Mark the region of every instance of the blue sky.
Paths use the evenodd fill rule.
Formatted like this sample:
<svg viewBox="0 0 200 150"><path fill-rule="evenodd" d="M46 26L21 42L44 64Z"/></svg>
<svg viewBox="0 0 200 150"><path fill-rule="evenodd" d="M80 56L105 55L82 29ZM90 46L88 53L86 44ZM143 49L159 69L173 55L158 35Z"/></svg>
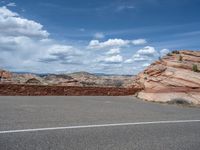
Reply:
<svg viewBox="0 0 200 150"><path fill-rule="evenodd" d="M175 49L186 49L199 50L200 28L200 10L199 8L200 4L199 0L119 0L103 0L99 1L95 0L55 0L16 0L12 1L8 0L0 0L0 68L7 69L13 71L24 71L41 73L48 72L65 72L84 71L117 74L136 74L147 66L159 57Z"/></svg>

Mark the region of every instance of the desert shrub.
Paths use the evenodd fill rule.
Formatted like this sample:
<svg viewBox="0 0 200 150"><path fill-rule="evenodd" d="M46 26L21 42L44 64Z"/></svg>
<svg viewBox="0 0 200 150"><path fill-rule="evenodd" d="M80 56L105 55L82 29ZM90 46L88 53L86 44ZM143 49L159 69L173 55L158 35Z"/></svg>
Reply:
<svg viewBox="0 0 200 150"><path fill-rule="evenodd" d="M171 52L174 54L180 54L180 52L176 50Z"/></svg>
<svg viewBox="0 0 200 150"><path fill-rule="evenodd" d="M171 104L184 105L191 105L192 103L185 99L179 98L174 98L176 99L173 99L167 103Z"/></svg>
<svg viewBox="0 0 200 150"><path fill-rule="evenodd" d="M199 72L198 67L196 64L193 64L192 70L195 72Z"/></svg>
<svg viewBox="0 0 200 150"><path fill-rule="evenodd" d="M168 53L167 56L172 56L172 54L170 53Z"/></svg>
<svg viewBox="0 0 200 150"><path fill-rule="evenodd" d="M123 85L123 81L117 80L114 82L114 85L117 87L122 87Z"/></svg>
<svg viewBox="0 0 200 150"><path fill-rule="evenodd" d="M180 62L181 60L182 62L183 58L180 54L179 59Z"/></svg>

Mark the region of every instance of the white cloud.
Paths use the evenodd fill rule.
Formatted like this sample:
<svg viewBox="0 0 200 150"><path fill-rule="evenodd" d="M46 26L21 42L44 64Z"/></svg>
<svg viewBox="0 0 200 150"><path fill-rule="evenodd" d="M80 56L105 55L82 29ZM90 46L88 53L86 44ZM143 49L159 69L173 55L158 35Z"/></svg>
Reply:
<svg viewBox="0 0 200 150"><path fill-rule="evenodd" d="M40 37L45 38L49 36L49 33L45 30L43 30L43 26L39 23L35 22L36 21L26 19L19 16L19 14L13 12L8 9L7 7L3 6L4 7L0 7L0 34L12 36L21 36L36 37Z"/></svg>
<svg viewBox="0 0 200 150"><path fill-rule="evenodd" d="M61 45L55 44L57 45L53 45L47 50L49 54L50 53L52 54L59 53L66 53L73 52L73 47L71 46L65 45Z"/></svg>
<svg viewBox="0 0 200 150"><path fill-rule="evenodd" d="M94 40L90 41L88 47L77 42L76 45L68 45L67 42L61 44L60 42L50 38L48 32L44 29L43 25L38 22L23 17L19 14L12 11L5 6L0 8L0 68L9 69L12 71L28 71L41 73L44 72L67 71L78 71L82 70L94 72L96 71L101 72L124 73L131 74L139 69L145 63L149 63L149 59L150 60L154 59L152 55L148 55L153 52L143 52L146 51L152 51L153 47L147 47L135 53L133 57L129 59L124 59L128 53L120 55L120 50L123 48L127 49L132 47L130 46L145 44L145 39L130 40L118 39L117 38L105 40L106 41ZM101 49L104 51L92 51L86 48L95 49Z"/></svg>
<svg viewBox="0 0 200 150"><path fill-rule="evenodd" d="M17 5L13 2L8 3L6 6L11 7L15 7Z"/></svg>
<svg viewBox="0 0 200 150"><path fill-rule="evenodd" d="M147 46L143 48L138 51L137 54L148 56L153 56L157 55L157 52L154 47L148 46Z"/></svg>
<svg viewBox="0 0 200 150"><path fill-rule="evenodd" d="M16 71L19 70L41 72L53 72L60 69L67 70L66 65L77 64L82 60L82 53L78 49L73 47L73 46L62 44L52 39L48 38L49 33L45 30L41 24L32 20L25 19L18 14L9 10L6 6L0 8L0 53L1 51L0 60L1 60L0 67L6 67L5 69L11 68ZM52 61L54 64L50 64Z"/></svg>
<svg viewBox="0 0 200 150"><path fill-rule="evenodd" d="M117 48L127 46L131 44L136 45L141 45L147 43L145 39L128 40L118 39L108 39L107 41L101 42L98 40L91 40L88 46L89 49L100 49L112 47Z"/></svg>
<svg viewBox="0 0 200 150"><path fill-rule="evenodd" d="M119 47L126 46L130 43L129 42L128 40L118 39L108 39L108 40L104 42L100 42L99 40L94 40L90 41L89 45L88 46L89 49L99 49L113 47Z"/></svg>
<svg viewBox="0 0 200 150"><path fill-rule="evenodd" d="M107 52L105 53L108 55L119 54L120 52L120 48L113 48L111 49Z"/></svg>
<svg viewBox="0 0 200 150"><path fill-rule="evenodd" d="M97 62L110 63L121 63L123 61L123 57L120 55L115 55L111 56L101 57L97 59Z"/></svg>
<svg viewBox="0 0 200 150"><path fill-rule="evenodd" d="M133 59L128 59L123 62L129 64L132 63L133 63Z"/></svg>
<svg viewBox="0 0 200 150"><path fill-rule="evenodd" d="M119 55L115 55L117 56L113 56L105 58L105 62L122 62L123 61L123 57Z"/></svg>
<svg viewBox="0 0 200 150"><path fill-rule="evenodd" d="M96 33L94 35L95 40L96 39L102 39L106 36L102 33L100 32Z"/></svg>
<svg viewBox="0 0 200 150"><path fill-rule="evenodd" d="M151 57L149 57L145 55L142 55L137 53L133 55L132 60L135 62L143 61L147 61L151 60Z"/></svg>
<svg viewBox="0 0 200 150"><path fill-rule="evenodd" d="M72 46L64 45L54 44L56 45L52 45L48 48L46 50L40 58L39 56L39 60L40 62L49 63L54 62L58 62L62 64L78 64L80 63L80 59L78 59L78 56L81 56L82 54L81 52Z"/></svg>
<svg viewBox="0 0 200 150"><path fill-rule="evenodd" d="M148 42L144 39L137 39L135 40L134 40L131 42L135 45L142 45L147 43Z"/></svg>
<svg viewBox="0 0 200 150"><path fill-rule="evenodd" d="M133 58L130 58L124 61L124 63L128 63L126 64L137 62L146 62L145 64L149 64L148 62L150 62L157 58L158 56L158 54L154 47L148 46L147 46L143 48L138 50L132 57ZM139 65L141 65L140 63Z"/></svg>
<svg viewBox="0 0 200 150"><path fill-rule="evenodd" d="M168 49L162 49L160 52L160 56L164 56L170 52L170 50Z"/></svg>
<svg viewBox="0 0 200 150"><path fill-rule="evenodd" d="M18 14L13 12L6 8L8 7L4 6L2 7L0 7L0 15L2 20L2 17L17 17L18 15Z"/></svg>
<svg viewBox="0 0 200 150"><path fill-rule="evenodd" d="M143 48L138 50L133 56L133 58L132 56L133 61L151 61L157 57L158 55L158 54L154 47L148 46L147 46Z"/></svg>

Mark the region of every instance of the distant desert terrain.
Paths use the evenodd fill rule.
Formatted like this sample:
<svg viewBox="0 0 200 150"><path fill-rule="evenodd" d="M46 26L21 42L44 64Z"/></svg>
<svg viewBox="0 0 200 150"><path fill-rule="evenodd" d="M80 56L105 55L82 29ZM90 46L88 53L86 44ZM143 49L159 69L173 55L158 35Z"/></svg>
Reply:
<svg viewBox="0 0 200 150"><path fill-rule="evenodd" d="M161 58L157 61L153 63L143 71L136 76L120 75L115 75L93 74L86 72L79 72L67 74L44 74L42 75L26 73L22 74L9 72L10 71L1 70L0 73L1 82L0 83L0 94L3 95L135 95L139 98L149 101L163 102L176 103L186 103L198 105L200 104L200 51L179 50L181 51L174 51Z"/></svg>

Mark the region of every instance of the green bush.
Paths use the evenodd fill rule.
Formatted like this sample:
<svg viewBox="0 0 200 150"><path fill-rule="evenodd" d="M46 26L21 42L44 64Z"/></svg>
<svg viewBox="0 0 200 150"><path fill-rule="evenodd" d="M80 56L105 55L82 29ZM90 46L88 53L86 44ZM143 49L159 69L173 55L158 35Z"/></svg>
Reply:
<svg viewBox="0 0 200 150"><path fill-rule="evenodd" d="M171 52L174 54L180 54L180 52L176 50Z"/></svg>
<svg viewBox="0 0 200 150"><path fill-rule="evenodd" d="M167 56L172 56L172 54L170 53L168 53Z"/></svg>
<svg viewBox="0 0 200 150"><path fill-rule="evenodd" d="M198 67L196 64L193 64L193 66L192 70L195 72L199 72Z"/></svg>

